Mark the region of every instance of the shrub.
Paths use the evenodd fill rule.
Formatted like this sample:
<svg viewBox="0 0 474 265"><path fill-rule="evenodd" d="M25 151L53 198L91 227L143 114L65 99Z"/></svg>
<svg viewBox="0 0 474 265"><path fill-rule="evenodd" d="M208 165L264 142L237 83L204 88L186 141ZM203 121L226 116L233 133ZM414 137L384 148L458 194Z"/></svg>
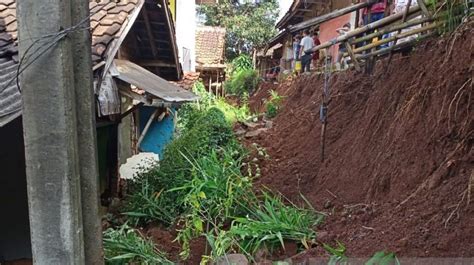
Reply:
<svg viewBox="0 0 474 265"><path fill-rule="evenodd" d="M134 181L130 185L129 196L127 199L126 215L128 215L135 224L149 222L153 220L159 220L166 224L171 224L184 210L184 197L185 195L183 191L168 191L171 189L182 186L190 179L192 179L192 165L186 160L186 156L195 158L206 155L212 151L222 147L231 145L238 146L229 123L226 120L223 113L218 108L211 108L197 116L194 121L190 121L193 125L189 125L189 129L167 146L165 150L163 160L149 171L140 173Z"/></svg>
<svg viewBox="0 0 474 265"><path fill-rule="evenodd" d="M245 93L251 94L257 87L259 82L259 78L258 74L255 70L251 69L242 70L234 74L224 85L227 93L233 94L241 96Z"/></svg>

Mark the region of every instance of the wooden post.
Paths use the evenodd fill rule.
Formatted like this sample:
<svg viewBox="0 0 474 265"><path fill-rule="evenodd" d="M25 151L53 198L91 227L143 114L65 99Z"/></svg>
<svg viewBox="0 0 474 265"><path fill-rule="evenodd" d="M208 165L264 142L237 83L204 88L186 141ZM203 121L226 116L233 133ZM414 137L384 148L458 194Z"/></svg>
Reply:
<svg viewBox="0 0 474 265"><path fill-rule="evenodd" d="M344 42L346 48L356 69L356 71L360 71L361 69L360 65L357 59L356 58L351 45L350 45L348 41Z"/></svg>
<svg viewBox="0 0 474 265"><path fill-rule="evenodd" d="M137 145L137 149L139 149L142 141L143 141L153 121L156 117L158 115L159 109L157 109L150 117L145 126L143 131L140 136Z"/></svg>
<svg viewBox="0 0 474 265"><path fill-rule="evenodd" d="M330 20L344 15L368 6L376 2L374 1L376 0L369 0L369 1L346 7L318 17L316 17L290 27L290 31L293 33L322 23Z"/></svg>

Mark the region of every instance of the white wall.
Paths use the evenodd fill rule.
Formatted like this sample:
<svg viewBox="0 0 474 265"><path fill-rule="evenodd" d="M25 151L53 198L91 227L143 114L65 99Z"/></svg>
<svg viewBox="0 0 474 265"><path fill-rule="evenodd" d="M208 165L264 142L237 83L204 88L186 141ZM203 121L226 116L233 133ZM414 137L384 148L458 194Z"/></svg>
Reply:
<svg viewBox="0 0 474 265"><path fill-rule="evenodd" d="M190 71L194 72L196 63L195 40L195 36L197 20L196 15L196 6L195 1L185 0L177 0L176 7L176 32L177 42L179 53L180 61L183 67L183 71L187 72ZM189 51L185 55L185 50ZM183 60L187 59L186 62Z"/></svg>

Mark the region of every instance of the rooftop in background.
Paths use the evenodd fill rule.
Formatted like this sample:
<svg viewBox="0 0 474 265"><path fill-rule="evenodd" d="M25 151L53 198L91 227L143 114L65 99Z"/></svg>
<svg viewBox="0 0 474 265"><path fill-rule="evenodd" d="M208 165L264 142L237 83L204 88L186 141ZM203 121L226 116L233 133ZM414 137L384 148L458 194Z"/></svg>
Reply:
<svg viewBox="0 0 474 265"><path fill-rule="evenodd" d="M215 27L206 26L202 27L198 27L196 31L196 58L197 66L201 68L214 68L225 67L224 63L225 55L225 41L226 29L219 27Z"/></svg>

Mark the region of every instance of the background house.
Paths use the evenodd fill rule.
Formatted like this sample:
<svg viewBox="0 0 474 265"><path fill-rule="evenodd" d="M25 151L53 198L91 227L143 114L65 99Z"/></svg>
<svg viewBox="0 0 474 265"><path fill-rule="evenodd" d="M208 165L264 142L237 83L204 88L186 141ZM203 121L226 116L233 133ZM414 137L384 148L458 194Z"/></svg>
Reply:
<svg viewBox="0 0 474 265"><path fill-rule="evenodd" d="M203 82L207 89L211 90L218 94L222 92L222 84L225 79L225 47L226 29L219 27L201 26L196 29L196 69L201 75Z"/></svg>
<svg viewBox="0 0 474 265"><path fill-rule="evenodd" d="M159 5L153 0L102 1L98 2L90 0L93 72L97 109L97 138L101 192L106 206L109 196L115 196L118 191L118 166L132 155L142 150L160 152L173 133L174 118L173 111L182 104L197 99L194 94L169 82L181 80L182 74L176 42L174 23L166 0L159 0ZM0 177L0 212L9 213L9 218L0 218L0 262L31 257L23 139L23 131L21 119L21 91L17 84L18 56L17 41L16 0L0 0L0 147L0 166L2 170ZM139 146L138 141L141 137L143 146Z"/></svg>
<svg viewBox="0 0 474 265"><path fill-rule="evenodd" d="M267 50L274 50L279 48L275 45L281 45L281 49L276 56L280 61L281 70L290 69L291 65L288 59L292 57L292 44L294 36L302 33L302 30L307 29L311 31L319 31L319 38L322 43L330 40L338 36L336 29L341 28L344 24L349 23L354 27L356 17L355 12L341 16L331 20L304 28L299 27L298 31L293 29L295 26L311 19L351 5L353 1L347 0L336 0L330 1L326 0L318 1L314 1L294 0L289 9L281 19L277 23L275 27L281 31L273 38L268 41L267 46ZM337 58L338 50L338 45L334 45L329 51L333 59ZM263 56L262 59L267 60Z"/></svg>

